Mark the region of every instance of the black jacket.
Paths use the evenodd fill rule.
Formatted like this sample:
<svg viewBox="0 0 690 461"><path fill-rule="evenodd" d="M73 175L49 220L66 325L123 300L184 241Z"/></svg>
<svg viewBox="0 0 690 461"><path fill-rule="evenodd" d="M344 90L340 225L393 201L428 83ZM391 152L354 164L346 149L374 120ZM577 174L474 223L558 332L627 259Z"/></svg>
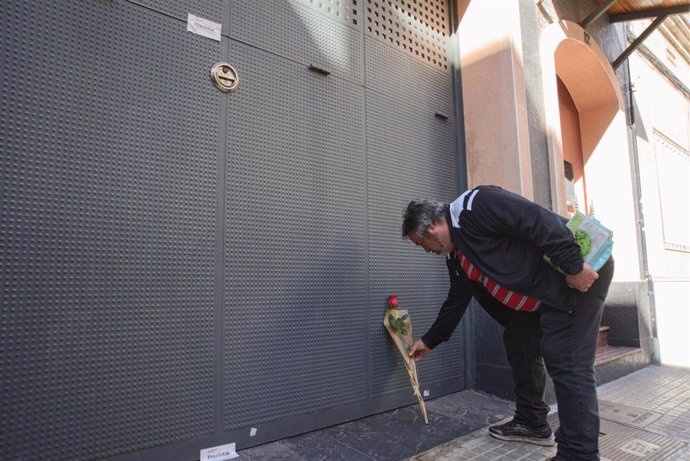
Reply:
<svg viewBox="0 0 690 461"><path fill-rule="evenodd" d="M576 291L567 286L564 276L544 261L544 254L566 274L576 274L582 270L583 262L571 231L565 226L568 220L518 195L496 186L480 186L466 192L449 206L446 216L454 245L483 273L504 287L521 294L533 297L552 308L568 311L574 308ZM439 343L448 339L462 317L472 296L481 289L472 290L471 283L457 267L451 255L447 260L452 285L435 323L422 338L427 346L433 348Z"/></svg>

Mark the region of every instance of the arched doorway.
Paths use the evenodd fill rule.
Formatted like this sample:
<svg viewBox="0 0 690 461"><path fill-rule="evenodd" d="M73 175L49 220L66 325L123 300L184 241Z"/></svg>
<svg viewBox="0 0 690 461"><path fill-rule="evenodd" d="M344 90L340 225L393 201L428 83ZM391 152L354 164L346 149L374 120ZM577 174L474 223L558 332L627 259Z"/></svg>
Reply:
<svg viewBox="0 0 690 461"><path fill-rule="evenodd" d="M586 214L591 214L587 199L586 181L582 148L581 131L579 116L580 116L571 94L561 79L557 77L557 83L562 144L566 207L569 215L579 211Z"/></svg>
<svg viewBox="0 0 690 461"><path fill-rule="evenodd" d="M578 25L568 21L561 21L546 27L541 42L543 65L547 132L551 169L552 207L561 214L572 213L577 209L584 213L593 213L592 205L596 205L596 199L590 188L597 183L594 177L601 177L601 163L597 158L606 156L606 146L612 144L608 138L614 137L619 145L622 138L613 132L617 131L625 136L625 125L615 121L623 114L623 101L619 85L605 55L587 32ZM627 141L623 136L623 148Z"/></svg>
<svg viewBox="0 0 690 461"><path fill-rule="evenodd" d="M615 282L638 281L641 275L633 188L634 184L630 159L631 152L628 143L629 130L626 122L625 107L620 85L607 57L593 38L578 24L568 21L559 21L544 28L540 40L540 50L544 91L545 117L551 186L552 209L565 216L572 212L575 200L580 211L594 215L613 231L615 243L613 253L616 260ZM572 178L572 189L566 193L567 175ZM565 161L571 164L572 170L566 172Z"/></svg>
<svg viewBox="0 0 690 461"><path fill-rule="evenodd" d="M607 73L609 66L608 61L602 62L592 49L590 37L583 31L585 41L581 42L575 38L568 38L562 41L555 50L554 56L557 85L563 158L563 175L567 212L572 213L579 211L588 214L594 214L593 201L588 195L587 180L588 161L611 124L619 108L618 82L611 80L612 73Z"/></svg>

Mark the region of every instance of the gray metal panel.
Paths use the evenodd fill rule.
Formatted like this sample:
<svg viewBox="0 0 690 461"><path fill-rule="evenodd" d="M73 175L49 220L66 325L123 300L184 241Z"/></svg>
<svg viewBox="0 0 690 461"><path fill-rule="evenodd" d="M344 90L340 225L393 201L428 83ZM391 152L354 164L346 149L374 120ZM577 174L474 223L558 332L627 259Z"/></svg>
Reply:
<svg viewBox="0 0 690 461"><path fill-rule="evenodd" d="M143 5L186 21L189 13L202 18L218 23L222 23L223 4L225 0L130 0L125 0Z"/></svg>
<svg viewBox="0 0 690 461"><path fill-rule="evenodd" d="M397 0L374 2L369 1L365 12L366 22L365 32L368 36L380 41L430 66L447 71L449 70L448 54L450 15L449 1L443 0L413 1Z"/></svg>
<svg viewBox="0 0 690 461"><path fill-rule="evenodd" d="M362 10L360 6L357 6L357 0L323 0L319 1L311 0L291 0L294 2L299 3L315 11L341 23L349 25L359 30L362 30L361 22Z"/></svg>
<svg viewBox="0 0 690 461"><path fill-rule="evenodd" d="M324 11L323 4L328 2L315 2L311 7L309 2L262 0L237 0L232 3L230 15L230 36L238 40L302 63L306 65L314 65L330 72L335 75L360 84L363 82L362 31L361 20L356 24L352 24L353 16L348 20L337 18L332 11L330 15ZM354 7L350 11L356 11L357 18L362 14ZM351 3L343 0L343 4Z"/></svg>
<svg viewBox="0 0 690 461"><path fill-rule="evenodd" d="M221 53L219 43L185 32L179 21L126 2L3 2L0 132L0 250L1 258L0 361L2 459L72 459L97 458L200 436L212 432L214 247L216 228L217 121L220 97L209 81L208 70Z"/></svg>
<svg viewBox="0 0 690 461"><path fill-rule="evenodd" d="M386 169L368 171L364 129L362 25L326 9L326 1L306 7L307 1L244 3L174 3L144 0L155 12L131 2L12 2L2 13L2 108L0 112L0 229L2 410L0 458L23 458L35 444L45 448L41 455L51 459L118 456L147 459L178 458L175 447L184 447L185 458L199 448L232 440L247 445L258 442L239 427L271 419L261 437L266 440L392 407L410 390L405 377L378 387L383 395L372 398L370 348L378 360L397 361L395 374L403 371L380 323L386 296L401 283L384 281L370 298L369 283L380 283L372 274L397 273L383 258L399 244L400 206L380 208L392 191L367 190L372 180L385 182ZM244 7L244 22L255 28L256 45L289 57L285 59L236 43L229 54L241 77L238 91L224 97L210 85L208 68L221 58L221 44L184 31L185 11L213 20L220 4L236 19ZM387 161L395 163L399 150L446 157L444 138L452 144L453 134L427 125L418 100L407 106L392 101L373 115L412 113L413 124L374 122L369 139L391 141ZM458 337L421 365L422 384L445 393L462 371ZM413 312L417 335L430 325L444 294L433 287L434 280L418 289L429 308ZM218 157L221 105L229 100L227 184ZM443 265L415 253L415 270L438 271ZM294 62L319 65L334 73L327 79ZM426 184L431 177L409 170L409 184ZM227 186L227 216L217 214L225 202L216 195ZM446 183L420 189L437 198ZM432 147L413 144L432 133ZM227 226L224 243L218 230L224 217ZM419 82L432 66L421 63ZM380 237L378 229L385 226L393 235ZM367 338L374 331L376 346Z"/></svg>
<svg viewBox="0 0 690 461"><path fill-rule="evenodd" d="M382 326L382 322L388 294L398 294L402 307L410 310L415 336L419 337L431 326L448 290L448 276L444 258L427 254L401 237L402 214L409 200L423 198L451 201L456 195L455 162L452 120L441 120L433 114L387 96L367 91L367 122L369 245L369 268L371 316L370 331L372 370L372 393L376 395L410 387L397 350L392 344ZM419 365L421 387L426 384L462 375L462 335L459 327L448 344L440 347Z"/></svg>
<svg viewBox="0 0 690 461"><path fill-rule="evenodd" d="M305 66L242 44L231 43L230 56L242 80L238 91L229 95L225 288L224 427L233 428L331 408L366 398L367 356L366 161L364 139L364 89L343 80L311 73Z"/></svg>
<svg viewBox="0 0 690 461"><path fill-rule="evenodd" d="M366 87L391 96L404 99L420 108L439 112L452 117L454 104L453 99L450 71L436 68L424 62L370 37L365 37Z"/></svg>

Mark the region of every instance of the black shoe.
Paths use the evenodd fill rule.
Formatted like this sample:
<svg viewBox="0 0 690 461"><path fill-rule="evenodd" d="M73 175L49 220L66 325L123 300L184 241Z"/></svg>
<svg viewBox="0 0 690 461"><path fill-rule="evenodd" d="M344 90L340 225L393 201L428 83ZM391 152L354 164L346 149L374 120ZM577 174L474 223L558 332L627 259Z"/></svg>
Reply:
<svg viewBox="0 0 690 461"><path fill-rule="evenodd" d="M543 446L551 446L555 445L554 437L550 427L540 430L536 430L513 419L508 422L490 427L489 432L491 436L500 440L523 442L535 444Z"/></svg>

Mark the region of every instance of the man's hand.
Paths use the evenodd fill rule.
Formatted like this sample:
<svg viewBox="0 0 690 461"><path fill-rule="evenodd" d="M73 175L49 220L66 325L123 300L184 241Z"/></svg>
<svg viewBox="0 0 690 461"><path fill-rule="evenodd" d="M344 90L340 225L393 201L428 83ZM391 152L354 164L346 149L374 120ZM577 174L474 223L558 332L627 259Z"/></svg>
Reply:
<svg viewBox="0 0 690 461"><path fill-rule="evenodd" d="M408 354L409 357L414 359L415 361L419 361L427 355L433 351L425 345L422 340L416 340L414 344Z"/></svg>
<svg viewBox="0 0 690 461"><path fill-rule="evenodd" d="M588 264L584 262L583 269L579 273L572 275L566 275L565 277L567 285L572 288L576 289L581 292L586 292L591 286L599 277L598 273Z"/></svg>

